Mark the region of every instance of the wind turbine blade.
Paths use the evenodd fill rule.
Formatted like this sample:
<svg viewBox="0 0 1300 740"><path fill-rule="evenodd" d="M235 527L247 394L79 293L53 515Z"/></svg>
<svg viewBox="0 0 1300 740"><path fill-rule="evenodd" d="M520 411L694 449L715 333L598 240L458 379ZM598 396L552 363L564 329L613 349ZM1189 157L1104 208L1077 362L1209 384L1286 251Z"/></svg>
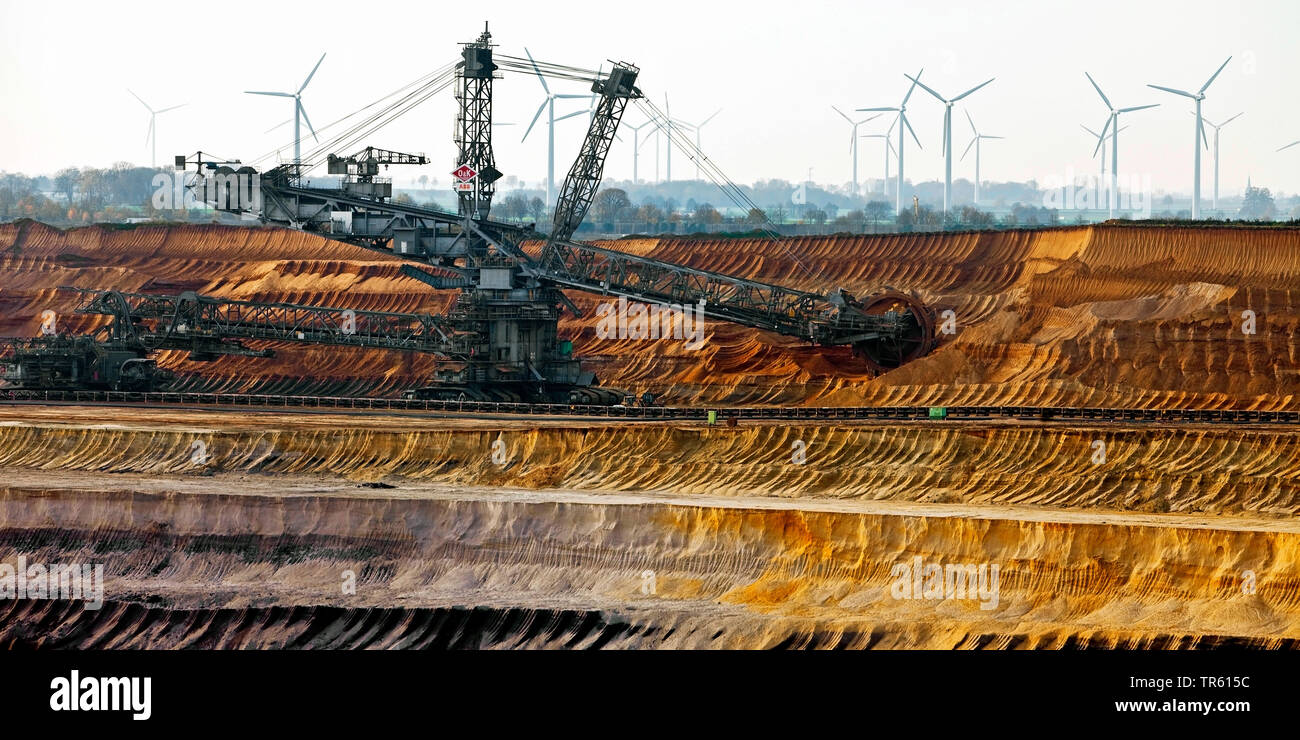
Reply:
<svg viewBox="0 0 1300 740"><path fill-rule="evenodd" d="M297 103L298 110L301 112L303 118L312 134L314 140L319 141L315 131L306 112L300 100Z"/></svg>
<svg viewBox="0 0 1300 740"><path fill-rule="evenodd" d="M1294 146L1300 144L1300 140L1297 140L1278 149L1277 151L1279 152Z"/></svg>
<svg viewBox="0 0 1300 740"><path fill-rule="evenodd" d="M548 96L550 95L550 90L535 61L526 47L525 48L525 52L534 69L535 73Z"/></svg>
<svg viewBox="0 0 1300 740"><path fill-rule="evenodd" d="M871 108L859 108L854 110L861 112L888 111L891 111L897 112L900 109L896 107L873 107Z"/></svg>
<svg viewBox="0 0 1300 740"><path fill-rule="evenodd" d="M1209 150L1208 139L1205 130L1204 122L1203 121L1198 121L1198 129L1200 133L1206 149Z"/></svg>
<svg viewBox="0 0 1300 740"><path fill-rule="evenodd" d="M987 139L1004 139L1007 137L996 135L980 135L980 138Z"/></svg>
<svg viewBox="0 0 1300 740"><path fill-rule="evenodd" d="M699 126L701 128L715 117L723 111L720 107L715 113L710 116L703 121Z"/></svg>
<svg viewBox="0 0 1300 740"><path fill-rule="evenodd" d="M299 94L307 87L326 55L324 52L297 92Z"/></svg>
<svg viewBox="0 0 1300 740"><path fill-rule="evenodd" d="M1091 78L1090 74L1085 71L1085 75L1098 93L1109 110L1113 110L1113 106L1093 78Z"/></svg>
<svg viewBox="0 0 1300 740"><path fill-rule="evenodd" d="M557 122L570 118L581 115L590 113L590 110L582 110L561 116L554 119Z"/></svg>
<svg viewBox="0 0 1300 740"><path fill-rule="evenodd" d="M956 102L969 95L981 88L989 84L995 80L995 78L990 78L989 80L969 90L954 98L951 102Z"/></svg>
<svg viewBox="0 0 1300 740"><path fill-rule="evenodd" d="M1244 114L1244 111L1233 116L1222 123L1219 127L1220 129L1228 123Z"/></svg>
<svg viewBox="0 0 1300 740"><path fill-rule="evenodd" d="M272 127L263 133L269 133L284 126L285 125L292 122L292 118L282 122Z"/></svg>
<svg viewBox="0 0 1300 740"><path fill-rule="evenodd" d="M1205 91L1226 66L1232 57L1230 55L1225 61L1198 91L1198 94L1203 94Z"/></svg>
<svg viewBox="0 0 1300 740"><path fill-rule="evenodd" d="M577 94L556 94L551 96L556 99L585 99L589 96Z"/></svg>
<svg viewBox="0 0 1300 740"><path fill-rule="evenodd" d="M1164 91L1194 99L1198 96L1181 90L1155 85L1149 84L1146 86L1156 89Z"/></svg>
<svg viewBox="0 0 1300 740"><path fill-rule="evenodd" d="M906 114L900 114L901 119L908 132L911 133L912 137L919 148L923 148L919 140L905 115Z"/></svg>
<svg viewBox="0 0 1300 740"><path fill-rule="evenodd" d="M188 104L181 104L162 109L163 110L156 111L156 114L159 114L184 107Z"/></svg>
<svg viewBox="0 0 1300 740"><path fill-rule="evenodd" d="M897 151L893 144L891 139L886 138L887 144L889 149L893 154L897 155Z"/></svg>
<svg viewBox="0 0 1300 740"><path fill-rule="evenodd" d="M979 133L973 123L973 120L970 115L968 110L963 109L973 133L977 135Z"/></svg>
<svg viewBox="0 0 1300 740"><path fill-rule="evenodd" d="M1131 107L1120 109L1115 113L1120 113L1131 112L1151 108L1157 107L1161 104L1149 104L1147 105Z"/></svg>
<svg viewBox="0 0 1300 740"><path fill-rule="evenodd" d="M836 106L832 105L833 110L839 114L843 118L847 121L852 124L854 122L848 116L841 111Z"/></svg>
<svg viewBox="0 0 1300 740"><path fill-rule="evenodd" d="M883 115L883 113L879 113L874 115L860 120L853 125L857 126L869 122Z"/></svg>
<svg viewBox="0 0 1300 740"><path fill-rule="evenodd" d="M154 113L153 109L141 98L131 90L128 88L128 92L134 97L148 110L152 113Z"/></svg>
<svg viewBox="0 0 1300 740"><path fill-rule="evenodd" d="M1090 134L1094 137L1100 137L1101 135L1093 131L1085 125L1080 124L1081 128Z"/></svg>
<svg viewBox="0 0 1300 740"><path fill-rule="evenodd" d="M911 80L914 84L919 86L940 101L945 103L949 102L932 89L920 82L920 81L905 74L905 77ZM909 97L911 93L909 90Z"/></svg>
<svg viewBox="0 0 1300 740"><path fill-rule="evenodd" d="M148 144L154 134L155 121L152 115L150 121L148 128L146 136L145 143Z"/></svg>
<svg viewBox="0 0 1300 740"><path fill-rule="evenodd" d="M521 142L526 140L527 137L536 123L544 109L550 101L548 100L543 100L530 124L521 140Z"/></svg>
<svg viewBox="0 0 1300 740"><path fill-rule="evenodd" d="M961 161L963 161L970 150L975 144L979 137L977 136L972 138L961 158Z"/></svg>
<svg viewBox="0 0 1300 740"><path fill-rule="evenodd" d="M849 150L851 154L854 149L854 145L855 147L857 137L855 131L856 133L856 125L854 131L850 137L850 145Z"/></svg>
<svg viewBox="0 0 1300 740"><path fill-rule="evenodd" d="M292 94L280 92L252 91L245 91L246 94L265 95L269 96L288 97L294 97L294 95Z"/></svg>
<svg viewBox="0 0 1300 740"><path fill-rule="evenodd" d="M898 123L898 116L895 116L894 120L891 123L889 128L886 133L886 138L891 134L893 129Z"/></svg>
<svg viewBox="0 0 1300 740"><path fill-rule="evenodd" d="M1095 157L1100 150L1105 140L1106 134L1112 123L1112 117L1107 118L1106 123L1100 135L1096 146L1094 150L1093 157Z"/></svg>
<svg viewBox="0 0 1300 740"><path fill-rule="evenodd" d="M913 85L909 87L908 91L899 107L900 111L906 105L919 80L923 73L923 67L918 73L914 79L912 79Z"/></svg>

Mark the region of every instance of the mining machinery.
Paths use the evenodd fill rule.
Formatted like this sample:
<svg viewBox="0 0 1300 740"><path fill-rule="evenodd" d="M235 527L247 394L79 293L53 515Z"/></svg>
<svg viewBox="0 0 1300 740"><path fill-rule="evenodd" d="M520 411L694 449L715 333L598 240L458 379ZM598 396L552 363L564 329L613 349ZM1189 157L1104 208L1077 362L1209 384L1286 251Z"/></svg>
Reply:
<svg viewBox="0 0 1300 740"><path fill-rule="evenodd" d="M644 97L637 84L640 69L626 62L613 62L608 74L564 68L496 54L486 27L477 40L464 45L455 69L457 214L390 201L391 191L373 188L378 163L407 163L407 155L368 148L355 156L329 158L330 171L344 176L338 183L310 185L300 164L282 165L261 173L238 162L204 163L203 156L177 157L177 167L198 166L189 187L211 207L399 256L407 261L402 273L435 289L457 291L456 300L440 325L468 339L468 352L442 352L434 379L410 393L416 398L552 401L583 397L586 402L619 402L622 391L601 388L593 373L583 370L570 342L561 340L556 329L561 310L581 314L564 293L565 289L671 307L700 306L705 318L736 323L826 346L851 346L873 369L883 372L928 353L935 343L934 312L913 296L890 290L859 299L840 289L822 295L638 256L573 239L597 192L608 152L629 102ZM595 100L586 137L560 191L549 234L488 218L496 182L500 177L491 146L492 83L501 69L590 81ZM321 336L304 332L304 342Z"/></svg>

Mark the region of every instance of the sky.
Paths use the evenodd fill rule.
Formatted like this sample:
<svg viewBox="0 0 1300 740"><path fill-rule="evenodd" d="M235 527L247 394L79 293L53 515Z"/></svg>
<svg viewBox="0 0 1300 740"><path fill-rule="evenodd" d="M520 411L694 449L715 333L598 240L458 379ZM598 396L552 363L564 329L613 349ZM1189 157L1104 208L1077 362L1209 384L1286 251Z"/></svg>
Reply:
<svg viewBox="0 0 1300 740"><path fill-rule="evenodd" d="M733 181L778 178L840 185L851 180L850 125L833 111L898 104L910 83L903 75L924 68L923 82L950 97L993 77L994 81L954 107L953 136L959 156L972 137L965 110L984 133L1007 138L983 143L982 180L1041 182L1098 169L1093 140L1079 125L1099 130L1108 112L1083 74L1089 71L1117 107L1161 103L1159 108L1125 115L1119 150L1121 174L1149 177L1156 193L1192 191L1193 101L1146 87L1147 82L1195 92L1228 56L1233 58L1207 92L1203 115L1215 123L1244 112L1221 132L1221 193L1240 194L1248 178L1277 192L1300 193L1300 146L1278 153L1277 148L1300 138L1300 97L1294 93L1300 68L1300 4L1291 0L1112 2L800 1L609 3L571 0L467 2L193 2L0 0L0 86L6 98L0 120L0 170L46 174L64 166L105 166L121 160L149 165L148 112L126 89L132 89L155 108L187 104L158 118L158 160L200 150L249 161L279 149L291 157L292 126L266 131L292 116L288 99L246 95L243 90L295 90L323 52L327 56L302 98L312 123L319 129L448 62L489 23L498 52L591 69L621 59L641 67L640 87L662 107L666 93L674 117L694 123L722 110L702 132L702 148ZM495 121L516 124L498 127L494 141L498 169L533 186L546 172L545 115L523 143L519 139L544 96L537 78L509 72L495 84ZM457 153L451 139L456 106L449 88L366 142L385 149L428 153L434 164L389 172L400 181L425 174L447 186ZM923 148L907 141L906 174L914 182L943 178L942 105L919 88L909 103L908 115ZM556 123L556 178L561 181L585 134L584 116ZM633 137L627 129L611 151L605 178L629 179L633 168ZM881 139L862 139L858 177L881 177L884 165ZM641 147L640 177L655 177L655 143ZM974 178L974 154L953 163L953 178ZM694 177L694 168L680 155L673 157L673 180ZM1213 152L1203 152L1203 192L1212 188ZM554 92L588 93L580 82L552 81ZM883 133L892 119L883 117L860 127L859 133ZM557 115L586 108L584 99L557 102ZM641 112L629 107L624 126L642 122Z"/></svg>

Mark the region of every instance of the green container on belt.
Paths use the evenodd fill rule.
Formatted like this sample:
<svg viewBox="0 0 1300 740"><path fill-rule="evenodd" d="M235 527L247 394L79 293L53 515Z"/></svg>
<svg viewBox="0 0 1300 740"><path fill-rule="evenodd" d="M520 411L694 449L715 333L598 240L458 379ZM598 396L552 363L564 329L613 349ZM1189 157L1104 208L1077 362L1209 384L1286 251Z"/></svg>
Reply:
<svg viewBox="0 0 1300 740"><path fill-rule="evenodd" d="M947 411L946 407L929 407L929 418L934 419L943 419L947 418Z"/></svg>
<svg viewBox="0 0 1300 740"><path fill-rule="evenodd" d="M709 410L707 414L708 422L709 425L714 425L717 421L717 410Z"/></svg>

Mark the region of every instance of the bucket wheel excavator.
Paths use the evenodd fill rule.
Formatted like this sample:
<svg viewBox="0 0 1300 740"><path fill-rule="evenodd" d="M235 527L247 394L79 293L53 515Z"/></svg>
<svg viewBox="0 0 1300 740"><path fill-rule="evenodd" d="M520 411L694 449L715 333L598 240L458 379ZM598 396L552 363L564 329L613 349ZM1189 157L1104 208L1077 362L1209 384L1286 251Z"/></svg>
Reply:
<svg viewBox="0 0 1300 740"><path fill-rule="evenodd" d="M704 319L732 322L826 346L848 346L878 373L887 371L927 354L936 344L934 312L915 297L893 289L859 298L839 288L823 295L625 253L573 239L595 197L611 145L629 102L644 97L637 85L638 67L614 61L606 74L497 54L486 27L476 41L463 45L460 61L442 85L455 84L458 214L394 202L374 177L376 164L420 163L424 157L371 148L346 158L330 156L331 171L348 174L335 184L311 186L303 177L312 157L260 173L237 162L205 163L203 154L177 158L177 166L198 165L189 188L210 206L402 257L404 274L435 289L457 291L456 301L439 325L464 341L462 352L446 354L430 383L409 393L416 398L620 403L629 396L621 390L602 387L594 374L582 368L570 342L559 338L556 326L562 309L582 315L564 291L574 291L669 307L699 306ZM492 150L492 84L502 70L590 82L593 102L587 134L559 192L549 234L488 218L496 181L501 177ZM231 182L238 190L255 192L257 198L229 201Z"/></svg>

